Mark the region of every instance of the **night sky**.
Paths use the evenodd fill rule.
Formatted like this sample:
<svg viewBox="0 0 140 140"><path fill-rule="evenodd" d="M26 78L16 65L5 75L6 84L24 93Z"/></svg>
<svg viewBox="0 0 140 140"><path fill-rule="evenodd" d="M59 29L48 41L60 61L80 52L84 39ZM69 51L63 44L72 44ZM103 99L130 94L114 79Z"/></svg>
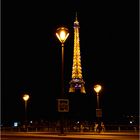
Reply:
<svg viewBox="0 0 140 140"><path fill-rule="evenodd" d="M68 113L68 117L83 119L95 119L96 99L96 94L93 90L93 85L97 84L101 84L103 88L100 94L100 104L103 111L103 118L107 120L119 120L124 115L139 115L139 70L138 25L138 0L128 1L124 1L120 0L116 1L109 0L95 1L89 0L85 1L81 0L59 1L55 0L47 1L6 1L2 0L2 39L1 37L2 45L2 66L1 94L2 104L2 120L22 120L24 117L24 102L21 96L25 93L30 93L30 98L28 104L28 114L30 119L40 119L57 118L56 103L56 99L61 95L61 45L55 35L56 29L61 26L65 26L69 29L70 35L65 43L64 53L65 57L64 64L64 70L65 92L66 96L70 99L70 112ZM74 40L74 32L73 27L76 11L78 16L78 20L80 25L80 45L83 80L85 81L86 95L73 94L69 95L68 91L71 78Z"/></svg>

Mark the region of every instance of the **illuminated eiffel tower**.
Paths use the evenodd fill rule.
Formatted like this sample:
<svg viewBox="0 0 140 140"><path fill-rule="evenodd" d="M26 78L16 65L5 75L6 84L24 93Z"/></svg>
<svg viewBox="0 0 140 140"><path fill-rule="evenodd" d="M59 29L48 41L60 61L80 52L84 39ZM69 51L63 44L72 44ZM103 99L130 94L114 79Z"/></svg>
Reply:
<svg viewBox="0 0 140 140"><path fill-rule="evenodd" d="M69 83L70 85L69 92L73 92L80 91L80 93L86 93L84 85L85 83L82 76L81 58L80 53L80 46L79 31L79 27L80 29L79 23L77 19L77 13L76 15L76 19L74 23L74 44L73 59L72 74L72 78L70 82Z"/></svg>

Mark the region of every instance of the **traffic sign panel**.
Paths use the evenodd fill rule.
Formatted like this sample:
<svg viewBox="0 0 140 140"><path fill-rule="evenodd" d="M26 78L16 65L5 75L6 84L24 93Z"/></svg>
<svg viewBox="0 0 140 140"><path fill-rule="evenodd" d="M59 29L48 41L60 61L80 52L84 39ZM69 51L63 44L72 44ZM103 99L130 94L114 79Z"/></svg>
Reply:
<svg viewBox="0 0 140 140"><path fill-rule="evenodd" d="M69 100L67 99L58 99L58 112L69 112Z"/></svg>
<svg viewBox="0 0 140 140"><path fill-rule="evenodd" d="M102 117L102 109L96 109L96 117Z"/></svg>

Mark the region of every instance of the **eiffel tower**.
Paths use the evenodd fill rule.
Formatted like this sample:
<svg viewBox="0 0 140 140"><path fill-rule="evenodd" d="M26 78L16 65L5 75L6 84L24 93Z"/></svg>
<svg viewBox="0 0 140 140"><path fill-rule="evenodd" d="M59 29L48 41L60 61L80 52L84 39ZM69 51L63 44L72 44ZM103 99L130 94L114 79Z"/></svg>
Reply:
<svg viewBox="0 0 140 140"><path fill-rule="evenodd" d="M79 31L80 25L79 27L79 23L77 17L77 12L76 15L76 19L74 23L74 44L73 59L72 74L72 78L70 82L69 83L70 85L69 92L73 92L80 91L80 93L86 93L84 85L85 83L83 79L82 72L81 62L80 47Z"/></svg>

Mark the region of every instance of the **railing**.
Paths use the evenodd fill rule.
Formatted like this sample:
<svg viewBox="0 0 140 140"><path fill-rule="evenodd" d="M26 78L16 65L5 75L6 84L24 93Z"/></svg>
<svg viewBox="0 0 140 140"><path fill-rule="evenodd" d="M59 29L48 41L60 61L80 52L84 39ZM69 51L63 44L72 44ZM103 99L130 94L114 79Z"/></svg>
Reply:
<svg viewBox="0 0 140 140"><path fill-rule="evenodd" d="M38 132L42 132L40 131L47 132L56 132L60 131L60 127L58 126L52 125L54 126L49 125L51 126L43 126L40 125L36 126L27 126L26 130L23 126L13 127L3 127L2 125L1 130L2 131L9 131L14 132L12 131L19 132L25 131ZM105 127L104 131L108 132L109 131L116 131L120 132L125 131L131 131L135 132L139 131L139 125L105 125ZM93 125L73 125L71 126L66 126L64 127L64 131L69 132L94 132L95 130L95 126Z"/></svg>

